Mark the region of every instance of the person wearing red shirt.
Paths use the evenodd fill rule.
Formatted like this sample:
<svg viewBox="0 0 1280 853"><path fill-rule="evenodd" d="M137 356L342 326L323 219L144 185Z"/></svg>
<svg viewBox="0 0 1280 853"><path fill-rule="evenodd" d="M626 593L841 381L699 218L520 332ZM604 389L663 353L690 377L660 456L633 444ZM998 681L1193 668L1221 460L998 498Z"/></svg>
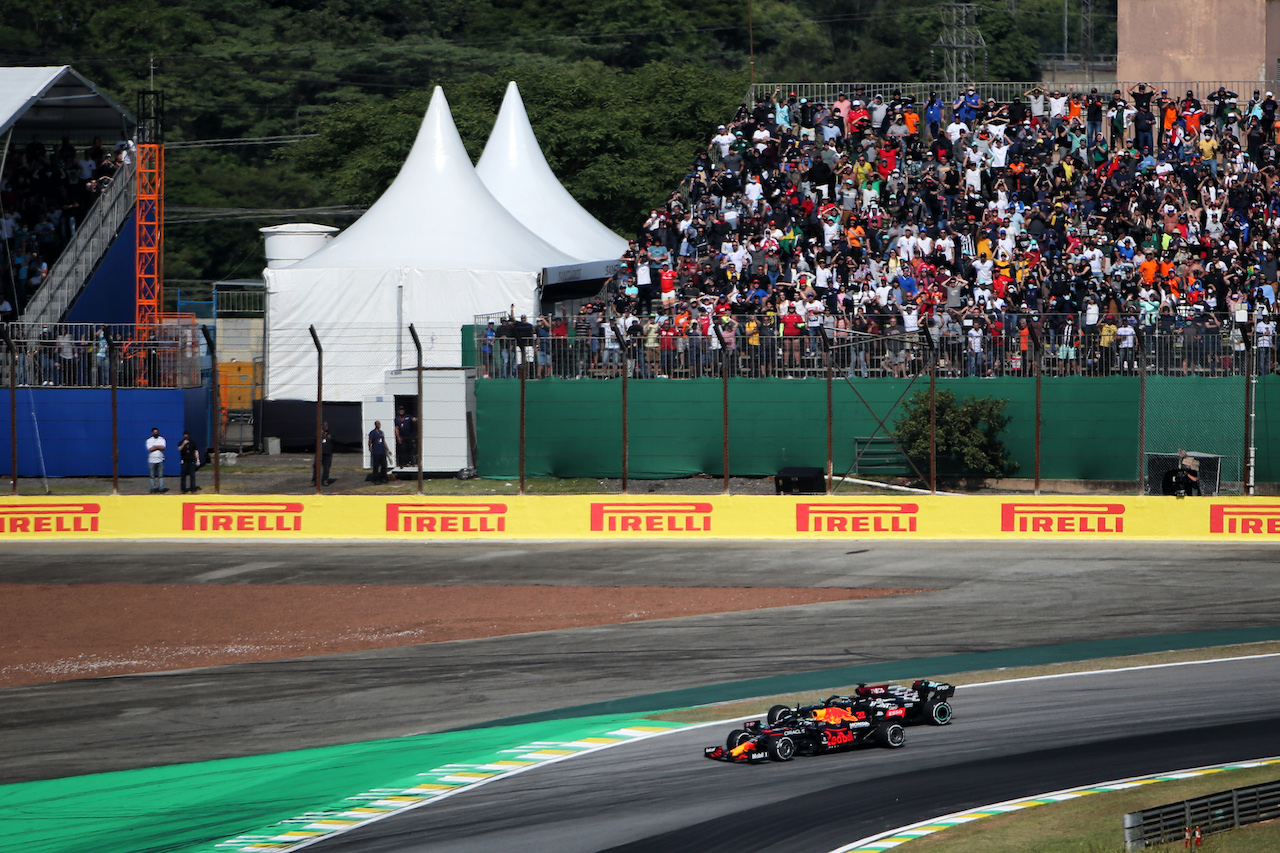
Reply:
<svg viewBox="0 0 1280 853"><path fill-rule="evenodd" d="M660 361L659 378L665 377L669 378L673 377L676 365L676 338L678 333L673 324L665 321L659 329L659 355Z"/></svg>
<svg viewBox="0 0 1280 853"><path fill-rule="evenodd" d="M661 300L664 309L674 304L676 300L676 289L677 273L670 268L669 264L664 264L662 270L659 275L660 284Z"/></svg>
<svg viewBox="0 0 1280 853"><path fill-rule="evenodd" d="M800 365L800 343L802 338L806 333L806 319L797 313L794 304L788 307L787 313L782 316L779 321L782 327L782 331L784 354L784 369L788 369L794 365L797 369Z"/></svg>

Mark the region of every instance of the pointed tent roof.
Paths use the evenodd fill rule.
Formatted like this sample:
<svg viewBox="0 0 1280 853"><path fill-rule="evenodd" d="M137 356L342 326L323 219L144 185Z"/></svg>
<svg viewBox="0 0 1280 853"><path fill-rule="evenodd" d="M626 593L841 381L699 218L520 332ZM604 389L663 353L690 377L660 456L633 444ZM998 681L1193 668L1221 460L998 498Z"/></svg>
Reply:
<svg viewBox="0 0 1280 853"><path fill-rule="evenodd" d="M617 260L626 250L628 242L615 234L584 209L561 184L547 163L535 136L515 81L509 83L492 133L476 168L478 175L494 195L525 226L551 244L582 261Z"/></svg>
<svg viewBox="0 0 1280 853"><path fill-rule="evenodd" d="M389 267L407 267L432 270L453 269L476 270L533 271L546 267L572 263L576 260L543 240L519 222L490 192L476 174L456 128L442 89L437 86L414 144L394 182L364 215L319 251L287 269L315 269Z"/></svg>

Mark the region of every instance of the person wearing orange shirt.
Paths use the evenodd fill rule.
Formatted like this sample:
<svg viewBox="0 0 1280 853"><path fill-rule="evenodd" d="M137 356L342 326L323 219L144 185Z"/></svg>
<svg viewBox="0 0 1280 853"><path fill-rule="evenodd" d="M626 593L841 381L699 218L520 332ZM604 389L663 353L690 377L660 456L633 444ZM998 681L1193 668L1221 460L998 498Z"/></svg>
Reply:
<svg viewBox="0 0 1280 853"><path fill-rule="evenodd" d="M1080 93L1073 93L1070 97L1068 104L1067 124L1070 125L1074 122L1078 124L1083 124L1082 113L1082 108L1083 102Z"/></svg>
<svg viewBox="0 0 1280 853"><path fill-rule="evenodd" d="M903 114L904 121L908 129L909 137L914 140L920 140L918 135L920 124L920 117L914 105L909 105L905 107Z"/></svg>
<svg viewBox="0 0 1280 853"><path fill-rule="evenodd" d="M1144 283L1150 286L1154 284L1158 268L1158 264L1154 257L1147 257L1139 266L1139 272Z"/></svg>

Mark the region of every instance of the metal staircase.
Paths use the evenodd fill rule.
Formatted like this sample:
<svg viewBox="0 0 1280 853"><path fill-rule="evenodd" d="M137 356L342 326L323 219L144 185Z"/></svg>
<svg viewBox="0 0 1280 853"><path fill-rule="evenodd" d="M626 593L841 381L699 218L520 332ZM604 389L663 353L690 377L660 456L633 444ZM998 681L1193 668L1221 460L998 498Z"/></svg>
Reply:
<svg viewBox="0 0 1280 853"><path fill-rule="evenodd" d="M47 323L60 322L92 276L135 207L137 195L134 163L120 166L107 188L103 191L50 271L45 281L31 297L21 317L22 322Z"/></svg>

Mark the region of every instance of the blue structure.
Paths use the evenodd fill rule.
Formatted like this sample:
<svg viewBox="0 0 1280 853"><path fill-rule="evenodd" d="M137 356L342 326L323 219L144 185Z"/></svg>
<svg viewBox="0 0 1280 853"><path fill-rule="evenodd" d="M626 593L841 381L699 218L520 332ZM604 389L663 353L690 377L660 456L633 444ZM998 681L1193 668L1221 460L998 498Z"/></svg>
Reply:
<svg viewBox="0 0 1280 853"><path fill-rule="evenodd" d="M135 298L135 267L136 211L128 218L87 284L69 310L64 321L70 323L89 323L105 325L134 323L136 311Z"/></svg>
<svg viewBox="0 0 1280 853"><path fill-rule="evenodd" d="M110 388L23 387L17 389L18 474L22 477L51 477L112 476ZM176 447L186 429L203 453L207 446L206 389L198 387L187 389L130 389L117 391L119 468L120 476L148 476L145 442L152 427L158 427L168 443L164 473L176 477L181 470ZM7 389L0 389L0 472L10 472L10 396Z"/></svg>

